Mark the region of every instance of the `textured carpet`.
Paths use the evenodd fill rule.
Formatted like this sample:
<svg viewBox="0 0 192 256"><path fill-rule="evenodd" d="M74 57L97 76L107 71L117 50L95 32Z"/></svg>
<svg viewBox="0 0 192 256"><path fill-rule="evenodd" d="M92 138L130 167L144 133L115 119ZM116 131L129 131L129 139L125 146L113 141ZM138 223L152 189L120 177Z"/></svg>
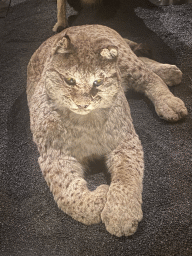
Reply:
<svg viewBox="0 0 192 256"><path fill-rule="evenodd" d="M144 147L145 161L145 169L143 199L143 207L144 217L139 226L138 230L133 236L118 238L109 234L102 223L97 225L87 226L77 222L59 210L45 182L37 163L38 153L36 147L33 143L29 127L29 116L25 92L26 84L26 69L30 57L43 41L53 35L52 28L56 20L56 3L52 0L28 0L20 4L12 6L6 19L0 19L0 137L1 141L0 148L0 216L1 228L0 255L5 256L99 256L145 256L192 256L191 196L192 178L192 20L192 5L187 5L160 7L155 7L146 0L131 1L123 0L119 3L115 0L107 1L101 9L95 8L84 8L80 11L78 16L70 16L69 21L70 25L92 24L96 23L106 25L115 29L123 36L138 42L147 42L153 49L153 56L157 61L178 65L183 72L183 80L180 85L171 89L174 95L180 97L185 103L189 113L186 119L177 123L171 124L158 118L151 102L143 95L131 92L127 94L135 127ZM95 173L87 176L90 189L107 181L102 173ZM72 9L68 9L68 15L76 14ZM102 166L96 164L95 169L102 170Z"/></svg>

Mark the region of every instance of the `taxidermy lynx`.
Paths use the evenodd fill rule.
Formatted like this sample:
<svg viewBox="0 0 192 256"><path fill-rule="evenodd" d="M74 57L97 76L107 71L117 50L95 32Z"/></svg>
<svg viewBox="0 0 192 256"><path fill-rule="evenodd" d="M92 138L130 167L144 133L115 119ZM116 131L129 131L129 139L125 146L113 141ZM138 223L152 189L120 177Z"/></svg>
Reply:
<svg viewBox="0 0 192 256"><path fill-rule="evenodd" d="M134 43L124 39L115 31L107 27L99 25L84 25L86 26L71 27L45 41L33 55L28 65L28 80L27 93L31 127L34 141L37 145L40 155L39 164L45 179L53 194L55 200L60 208L76 220L88 225L103 222L110 233L120 237L132 235L136 230L139 222L142 218L142 184L144 167L142 146L133 126L129 106L125 96L123 88L131 88L148 96L154 104L157 114L168 121L176 121L188 114L183 102L172 94L165 83L171 85L180 83L182 75L181 71L174 65L161 64L146 58L139 59L133 52L128 44L134 47ZM84 176L87 160L104 157L108 170L111 175L111 185L100 185L93 192L88 189Z"/></svg>
<svg viewBox="0 0 192 256"><path fill-rule="evenodd" d="M67 0L57 0L57 23L54 25L53 30L55 32L59 32L68 27L68 23L66 15L66 4ZM102 0L80 0L82 5L84 4L91 5L96 4L102 2Z"/></svg>

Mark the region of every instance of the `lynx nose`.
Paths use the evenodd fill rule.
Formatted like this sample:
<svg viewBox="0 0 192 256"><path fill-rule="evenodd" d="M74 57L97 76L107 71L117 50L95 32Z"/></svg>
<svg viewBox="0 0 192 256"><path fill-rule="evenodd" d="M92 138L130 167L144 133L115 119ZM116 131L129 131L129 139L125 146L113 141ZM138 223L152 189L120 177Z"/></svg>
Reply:
<svg viewBox="0 0 192 256"><path fill-rule="evenodd" d="M76 94L76 98L74 100L75 103L79 109L86 109L91 103L91 98L89 94L87 93L82 93L77 95Z"/></svg>
<svg viewBox="0 0 192 256"><path fill-rule="evenodd" d="M89 105L77 105L79 109L87 108Z"/></svg>

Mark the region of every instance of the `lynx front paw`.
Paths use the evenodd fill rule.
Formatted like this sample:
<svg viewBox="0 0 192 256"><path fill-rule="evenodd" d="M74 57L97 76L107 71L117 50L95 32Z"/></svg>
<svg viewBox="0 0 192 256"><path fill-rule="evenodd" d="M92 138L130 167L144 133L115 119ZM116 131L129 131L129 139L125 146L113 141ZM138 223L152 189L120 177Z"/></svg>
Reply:
<svg viewBox="0 0 192 256"><path fill-rule="evenodd" d="M172 96L167 96L162 99L161 98L156 102L155 107L156 111L160 118L162 118L168 121L170 121L174 122L179 120L185 117L188 113L186 108L182 100L176 97Z"/></svg>
<svg viewBox="0 0 192 256"><path fill-rule="evenodd" d="M59 207L66 213L73 217L74 219L87 225L96 224L100 222L101 222L101 213L106 203L107 198L107 194L109 187L108 185L100 185L97 189L93 191L89 191L88 189L76 190L74 186L74 190L69 193L68 196L60 198L57 201Z"/></svg>
<svg viewBox="0 0 192 256"><path fill-rule="evenodd" d="M138 226L138 222L141 221L143 215L142 213L141 204L136 198L129 196L125 195L127 194L117 192L110 189L108 193L107 200L104 209L101 214L101 218L103 223L105 223L105 224L107 231L113 235L120 237L123 236L128 236L133 235L136 231Z"/></svg>
<svg viewBox="0 0 192 256"><path fill-rule="evenodd" d="M63 30L68 27L68 22L67 21L65 22L57 22L54 26L52 30L54 31L52 32L57 32L58 33L62 31Z"/></svg>
<svg viewBox="0 0 192 256"><path fill-rule="evenodd" d="M101 213L106 203L107 198L107 194L109 187L108 185L101 185L94 191L90 192L88 196L86 197L83 205L84 205L83 212L84 210L85 216L81 215L80 216L80 221L85 224L87 225L96 224L101 222Z"/></svg>

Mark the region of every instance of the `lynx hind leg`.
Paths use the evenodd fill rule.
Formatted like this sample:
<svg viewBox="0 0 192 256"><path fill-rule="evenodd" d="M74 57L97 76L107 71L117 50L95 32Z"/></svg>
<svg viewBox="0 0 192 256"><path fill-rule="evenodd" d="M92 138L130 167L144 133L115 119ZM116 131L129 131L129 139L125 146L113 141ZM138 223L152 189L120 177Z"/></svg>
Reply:
<svg viewBox="0 0 192 256"><path fill-rule="evenodd" d="M181 83L182 77L182 73L180 69L177 66L168 64L163 64L148 58L144 57L139 57L140 60L151 70L156 74L169 86L177 85Z"/></svg>
<svg viewBox="0 0 192 256"><path fill-rule="evenodd" d="M183 101L177 97L169 94L165 96L163 97L165 98L160 98L155 105L155 109L160 118L164 119L168 121L175 122L187 116L188 112Z"/></svg>
<svg viewBox="0 0 192 256"><path fill-rule="evenodd" d="M183 101L177 97L176 97L172 94L167 86L161 78L153 72L146 68L145 72L146 76L141 86L141 84L135 86L137 91L144 92L147 97L152 101L155 107L156 112L159 116L159 117L168 121L175 122L185 117L188 113L188 112Z"/></svg>
<svg viewBox="0 0 192 256"><path fill-rule="evenodd" d="M147 67L160 77L168 86L171 86L180 84L182 79L182 73L180 69L177 66L173 65L160 63L156 61L151 59L152 55L152 52L147 45L143 44L139 44L132 41L128 39L124 38L125 42L129 45L131 49Z"/></svg>
<svg viewBox="0 0 192 256"><path fill-rule="evenodd" d="M185 117L188 113L188 112L183 101L172 94L166 84L171 85L181 83L182 73L176 66L174 66L167 64L161 64L148 58L144 58L138 57L137 62L131 61L134 68L130 69L128 64L127 69L127 75L125 75L126 78L126 84L128 84L130 88L134 89L135 91L144 93L153 103L156 111L160 118L165 119L165 120L175 122ZM125 66L127 65L127 61L122 61L121 64L124 69L125 70ZM162 72L163 67L165 67L166 72ZM126 71L122 71L126 74Z"/></svg>
<svg viewBox="0 0 192 256"><path fill-rule="evenodd" d="M108 185L100 185L97 189L93 191L89 191L87 187L86 182L83 178L83 173L81 165L74 159L69 157L64 157L60 159L53 161L53 157L42 158L41 156L39 159L39 163L44 176L57 203L59 208L72 217L76 220L83 223L87 225L99 223L101 220L101 216L100 216L106 202L106 198L108 190Z"/></svg>
<svg viewBox="0 0 192 256"><path fill-rule="evenodd" d="M133 70L127 69L126 81L130 88L134 89L135 91L144 93L153 103L156 111L160 118L165 119L165 120L175 122L185 117L188 113L188 112L183 101L172 94L169 89L165 82L154 72L145 65L143 65L142 61L138 58L138 62L133 62L134 66Z"/></svg>

